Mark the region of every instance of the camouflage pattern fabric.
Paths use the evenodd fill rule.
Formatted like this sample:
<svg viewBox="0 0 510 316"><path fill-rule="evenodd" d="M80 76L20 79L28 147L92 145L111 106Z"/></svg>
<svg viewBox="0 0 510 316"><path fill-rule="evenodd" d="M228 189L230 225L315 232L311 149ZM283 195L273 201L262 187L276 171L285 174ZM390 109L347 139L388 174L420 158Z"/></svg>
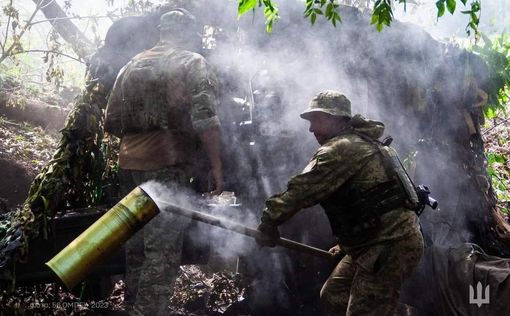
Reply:
<svg viewBox="0 0 510 316"><path fill-rule="evenodd" d="M393 310L397 301L401 282L417 266L423 250L423 243L416 214L412 211L403 207L396 207L377 218L377 225L355 231L355 227L364 227L366 223L352 221L363 219L356 211L345 207L350 204L355 196L390 180L385 168L383 158L376 145L356 134L361 133L373 139L381 138L385 126L379 122L367 120L358 115L353 118L350 126L319 148L303 171L289 181L287 191L267 199L261 222L280 225L302 209L320 203L330 219L332 229L336 234L341 248L347 255L335 270L322 292L326 305L338 315L347 312L348 315L389 315L383 312L371 314L359 306L370 306L370 310L384 303L383 309ZM384 290L390 292L383 297ZM382 300L375 300L380 296Z"/></svg>
<svg viewBox="0 0 510 316"><path fill-rule="evenodd" d="M407 231L401 240L394 242L386 242L374 245L358 256L346 255L335 268L321 290L321 300L328 315L360 315L367 316L372 315L377 316L394 315L400 294L400 288L404 279L408 278L418 264L423 253L423 241L421 233L414 226L402 227Z"/></svg>
<svg viewBox="0 0 510 316"><path fill-rule="evenodd" d="M178 272L181 259L183 231L189 221L188 219L165 212L161 213L136 234L128 240L125 246L126 252L126 271L125 282L126 286L125 299L126 311L131 315L168 315L169 300L173 293L173 286ZM126 195L138 185L151 180L155 180L171 188L182 190L189 184L189 177L178 167L169 167L154 171L120 170L119 175L122 194Z"/></svg>
<svg viewBox="0 0 510 316"><path fill-rule="evenodd" d="M182 133L188 133L194 131L199 133L211 127L220 125L216 115L217 95L217 79L204 58L199 54L184 50L174 48L161 41L157 46L138 55L122 69L116 81L108 101L105 122L105 130L119 137L127 133L133 133L158 129L167 129Z"/></svg>
<svg viewBox="0 0 510 316"><path fill-rule="evenodd" d="M320 112L335 116L340 116L351 117L351 103L348 98L344 95L336 91L330 90L326 90L316 94L309 104L308 109L301 113L300 117L308 119L310 114L316 112Z"/></svg>
<svg viewBox="0 0 510 316"><path fill-rule="evenodd" d="M120 72L108 101L105 122L105 130L122 138L123 143L129 137L137 138L145 132L155 130L167 130L190 143L199 134L210 128L220 125L215 109L217 101L217 86L216 79L205 59L199 54L173 47L162 41L153 48L138 54ZM142 230L129 240L126 246L126 308L131 315L165 315L173 290L173 286L180 263L184 230L188 221L178 216L162 213ZM123 194L127 194L137 185L149 180L156 180L181 191L190 184L191 164L197 163L189 161L187 165L181 165L177 162L167 162L163 168L145 171L140 168L120 169L119 178ZM169 149L178 154L186 154L181 146L176 146ZM162 142L150 143L152 147L165 146ZM127 150L123 152L122 147L120 154L135 155ZM148 155L147 159L154 159Z"/></svg>
<svg viewBox="0 0 510 316"><path fill-rule="evenodd" d="M263 221L267 220L276 224L280 224L290 218L299 210L331 199L334 194L337 203L325 203L332 206L323 205L327 213L331 207L333 212L343 203L341 191L354 188L358 191L365 191L378 184L389 180L383 165L382 159L376 146L353 133L349 127L339 135L331 139L318 149L302 172L289 180L287 191L267 199L266 204L267 208L263 215ZM384 124L375 121L369 128L364 128L361 132L370 137L375 139L380 137L384 130ZM348 180L350 185L344 187Z"/></svg>

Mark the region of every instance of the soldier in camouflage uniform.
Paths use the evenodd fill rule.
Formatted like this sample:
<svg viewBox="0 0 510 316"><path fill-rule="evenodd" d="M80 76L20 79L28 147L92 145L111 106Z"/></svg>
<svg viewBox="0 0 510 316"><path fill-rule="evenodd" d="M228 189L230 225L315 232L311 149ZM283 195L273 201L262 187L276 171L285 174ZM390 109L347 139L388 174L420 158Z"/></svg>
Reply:
<svg viewBox="0 0 510 316"><path fill-rule="evenodd" d="M121 138L121 146L119 154L121 192L126 195L136 186L153 179L181 192L190 186L190 182L196 171L196 161L209 158L212 195L221 193L223 185L219 143L219 121L216 115L217 91L216 78L202 55L191 51L201 48L201 38L193 16L183 9L177 9L162 15L160 25L160 42L154 47L135 56L120 72L109 98L105 122L106 131ZM180 265L183 233L186 223L181 217L162 213L126 243L126 286L125 303L128 314L143 315L163 315L168 313L168 303L173 291L173 285ZM203 151L207 157L201 157Z"/></svg>
<svg viewBox="0 0 510 316"><path fill-rule="evenodd" d="M333 315L392 315L397 307L401 284L412 272L418 264L423 252L423 241L415 209L419 201L409 178L396 158L395 151L377 140L383 135L384 127L382 123L366 119L360 115L351 116L350 101L343 95L335 91L323 91L314 97L306 111L300 116L310 121L310 129L321 146L301 173L290 179L287 190L268 199L258 229L268 237L261 241L262 245L274 246L274 238L279 237L278 226L285 222L300 210L318 204L322 206L329 218L332 230L338 241L338 245L331 249L332 254L342 251L345 255L335 268L321 290L320 296L327 313Z"/></svg>

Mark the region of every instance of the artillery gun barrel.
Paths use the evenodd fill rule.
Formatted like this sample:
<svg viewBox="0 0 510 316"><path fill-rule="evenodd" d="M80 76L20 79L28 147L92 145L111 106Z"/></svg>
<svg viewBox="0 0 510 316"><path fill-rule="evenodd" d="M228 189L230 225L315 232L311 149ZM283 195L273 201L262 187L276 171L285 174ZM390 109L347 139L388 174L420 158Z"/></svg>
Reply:
<svg viewBox="0 0 510 316"><path fill-rule="evenodd" d="M72 289L79 283L103 260L110 254L120 248L122 244L160 212L158 205L142 188L137 187L51 259L46 264L68 289ZM168 203L159 201L167 205L168 210L176 214L229 230L258 239L264 238L263 233L240 224L191 210ZM277 245L325 258L333 258L330 253L320 249L283 238L279 238L276 242Z"/></svg>
<svg viewBox="0 0 510 316"><path fill-rule="evenodd" d="M266 238L263 233L257 230L238 223L214 216L172 204L168 202L158 201L159 202L165 204L165 210L183 216L214 226L218 227L244 235L257 239L264 239ZM323 258L332 259L332 254L324 250L301 243L295 241L280 237L275 242L277 245Z"/></svg>

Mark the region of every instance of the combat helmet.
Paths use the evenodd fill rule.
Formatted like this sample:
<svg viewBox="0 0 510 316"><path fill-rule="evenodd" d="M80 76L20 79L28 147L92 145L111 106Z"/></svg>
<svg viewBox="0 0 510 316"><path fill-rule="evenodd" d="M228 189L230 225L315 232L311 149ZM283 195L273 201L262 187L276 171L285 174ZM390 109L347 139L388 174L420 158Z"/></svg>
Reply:
<svg viewBox="0 0 510 316"><path fill-rule="evenodd" d="M316 112L320 112L328 114L333 116L344 117L351 117L351 103L348 98L344 95L337 91L331 90L320 91L317 95L316 94L309 104L307 109L299 115L305 119L309 119L312 113Z"/></svg>

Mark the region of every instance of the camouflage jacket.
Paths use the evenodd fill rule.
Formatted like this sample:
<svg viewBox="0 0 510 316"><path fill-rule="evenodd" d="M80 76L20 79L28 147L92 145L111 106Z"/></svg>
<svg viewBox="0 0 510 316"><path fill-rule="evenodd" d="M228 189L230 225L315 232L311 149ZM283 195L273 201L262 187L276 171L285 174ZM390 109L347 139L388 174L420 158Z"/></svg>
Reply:
<svg viewBox="0 0 510 316"><path fill-rule="evenodd" d="M108 100L105 123L105 130L120 137L124 134L142 132L158 129L165 129L179 133L201 132L210 127L219 125L219 121L216 115L217 95L217 79L202 55L173 47L161 41L157 46L141 53L136 56L120 71Z"/></svg>
<svg viewBox="0 0 510 316"><path fill-rule="evenodd" d="M384 125L378 122L368 120L358 115L352 118L352 128L331 139L321 147L317 151L302 172L289 180L287 190L268 199L262 218L263 222L279 225L287 220L300 210L317 204L321 204L329 218L334 233L338 238L344 249L354 248L376 242L401 237L405 231L397 227L404 222L412 229L416 229L416 215L412 212L402 212L403 208L397 207L378 218L377 227L369 227L365 230L354 231L354 227L362 223L353 222L353 219L361 221L370 219L354 213L344 206L353 203L352 198L390 180L385 170L382 156L376 145L366 140L366 136L375 140L383 135ZM362 133L365 137L360 137L358 133Z"/></svg>

